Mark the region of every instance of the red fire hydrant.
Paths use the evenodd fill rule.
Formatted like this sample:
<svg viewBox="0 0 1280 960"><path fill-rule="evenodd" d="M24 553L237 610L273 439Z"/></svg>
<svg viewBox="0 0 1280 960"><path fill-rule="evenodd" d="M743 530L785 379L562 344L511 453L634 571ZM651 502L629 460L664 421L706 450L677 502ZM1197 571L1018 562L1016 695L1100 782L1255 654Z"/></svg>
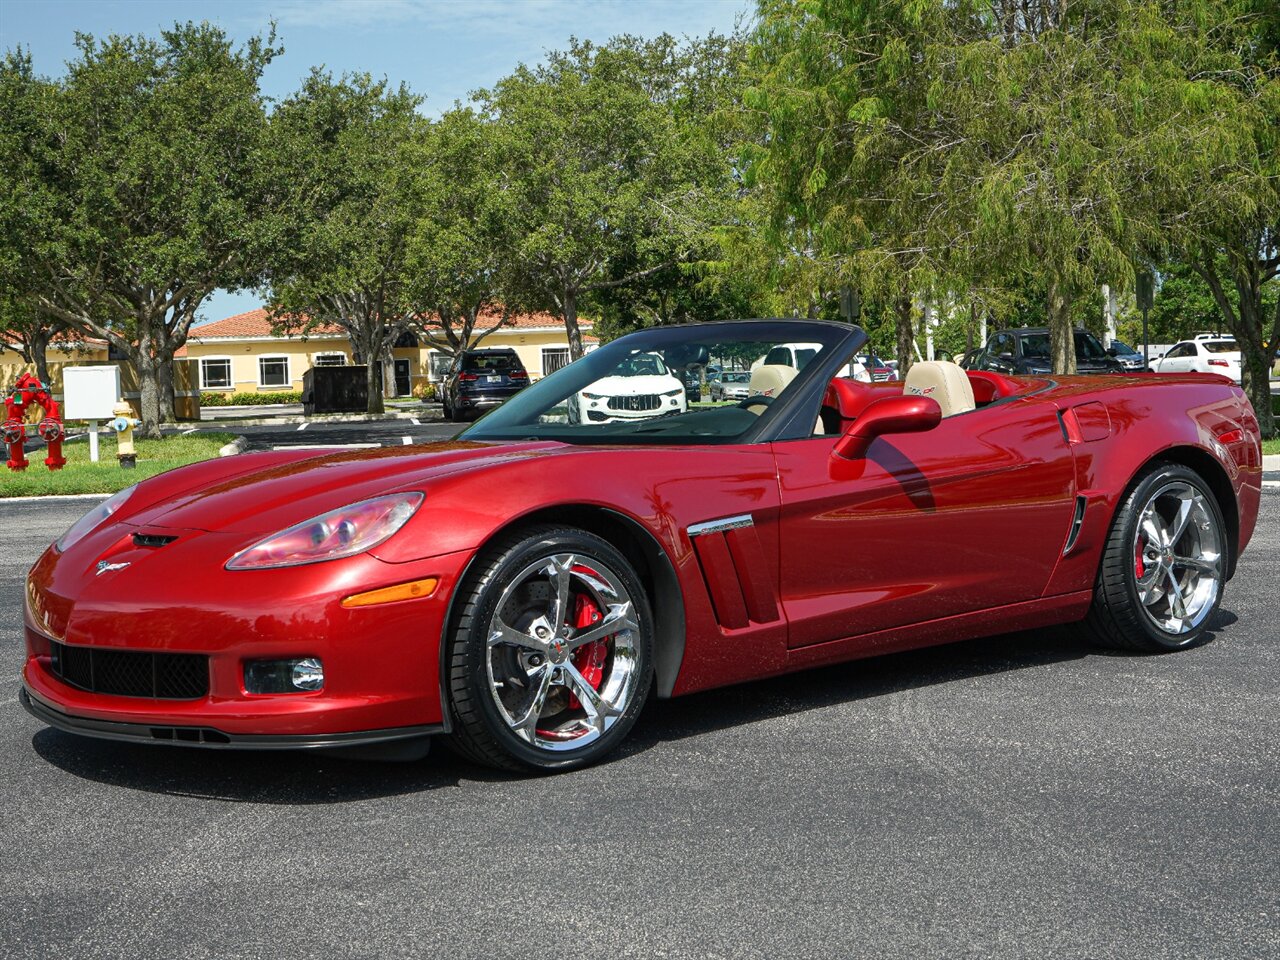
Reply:
<svg viewBox="0 0 1280 960"><path fill-rule="evenodd" d="M46 386L35 376L28 373L19 377L10 393L5 399L5 419L0 428L0 435L9 449L7 465L11 470L20 471L29 466L24 454L25 420L28 407L38 404L45 415L36 428L38 435L46 442L48 451L44 464L51 470L60 469L66 462L60 451L66 432L59 413L59 407Z"/></svg>

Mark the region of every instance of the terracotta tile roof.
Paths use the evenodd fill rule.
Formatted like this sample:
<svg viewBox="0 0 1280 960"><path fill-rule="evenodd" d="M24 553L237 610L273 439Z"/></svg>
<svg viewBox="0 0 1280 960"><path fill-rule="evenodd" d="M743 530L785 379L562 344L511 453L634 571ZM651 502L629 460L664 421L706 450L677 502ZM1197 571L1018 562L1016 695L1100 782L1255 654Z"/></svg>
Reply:
<svg viewBox="0 0 1280 960"><path fill-rule="evenodd" d="M272 323L265 309L260 308L197 326L191 330L191 339L198 341L210 338L267 337L272 336ZM510 321L504 329L558 328L563 326L561 319L548 313L519 314ZM326 324L311 330L309 335L343 336L343 330L336 325ZM481 313L478 324L483 328L497 321L499 312L490 310ZM591 320L580 320L580 326L584 331L592 329Z"/></svg>

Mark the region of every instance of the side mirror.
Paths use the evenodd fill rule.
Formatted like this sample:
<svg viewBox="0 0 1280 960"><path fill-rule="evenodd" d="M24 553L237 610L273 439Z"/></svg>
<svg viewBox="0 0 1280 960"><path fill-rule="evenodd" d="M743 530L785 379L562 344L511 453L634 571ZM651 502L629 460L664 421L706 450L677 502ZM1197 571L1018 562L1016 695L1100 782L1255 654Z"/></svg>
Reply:
<svg viewBox="0 0 1280 960"><path fill-rule="evenodd" d="M941 409L935 400L926 396L909 395L887 397L874 401L866 407L836 444L833 453L843 459L853 460L862 457L873 440L883 434L920 432L932 429L941 422Z"/></svg>
<svg viewBox="0 0 1280 960"><path fill-rule="evenodd" d="M1119 354L1117 350L1113 345L1112 347L1108 347L1106 351L1107 355L1114 358Z"/></svg>

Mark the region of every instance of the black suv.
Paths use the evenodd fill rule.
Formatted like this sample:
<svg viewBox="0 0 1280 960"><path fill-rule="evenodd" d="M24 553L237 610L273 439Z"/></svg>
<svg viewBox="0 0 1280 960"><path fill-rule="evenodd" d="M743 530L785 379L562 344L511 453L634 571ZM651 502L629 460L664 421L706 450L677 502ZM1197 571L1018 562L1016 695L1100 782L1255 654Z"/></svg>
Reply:
<svg viewBox="0 0 1280 960"><path fill-rule="evenodd" d="M1047 328L1023 328L997 332L988 339L987 343L970 358L965 359L969 369L986 370L1007 374L1025 374L1042 375L1049 374L1052 369L1050 334ZM1086 330L1077 328L1074 333L1077 368L1078 374L1103 374L1122 373L1124 369L1120 362L1110 356L1096 337Z"/></svg>
<svg viewBox="0 0 1280 960"><path fill-rule="evenodd" d="M467 419L479 412L499 405L529 385L529 377L515 351L509 348L465 351L454 358L441 388L444 417L449 420Z"/></svg>

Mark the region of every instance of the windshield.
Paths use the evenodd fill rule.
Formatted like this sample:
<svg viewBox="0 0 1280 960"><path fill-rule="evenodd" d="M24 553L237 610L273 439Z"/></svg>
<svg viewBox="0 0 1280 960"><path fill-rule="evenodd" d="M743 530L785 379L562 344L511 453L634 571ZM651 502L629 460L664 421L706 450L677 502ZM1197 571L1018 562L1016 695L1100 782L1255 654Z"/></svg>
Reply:
<svg viewBox="0 0 1280 960"><path fill-rule="evenodd" d="M863 335L856 327L801 320L761 320L651 328L615 340L532 385L481 419L459 436L468 440L546 439L574 443L627 443L684 444L729 442L756 430L776 404L784 404L811 379L797 365L821 367L841 343L846 359ZM748 398L738 403L701 398L695 386L707 364L749 366L749 370L723 373L724 381L748 384Z"/></svg>
<svg viewBox="0 0 1280 960"><path fill-rule="evenodd" d="M496 353L492 354L468 354L464 356L463 368L468 371L504 371L519 368L520 364L518 359L514 353Z"/></svg>
<svg viewBox="0 0 1280 960"><path fill-rule="evenodd" d="M1093 360L1105 357L1106 353L1098 339L1090 333L1083 331L1076 331L1074 336L1077 360ZM1023 357L1048 360L1050 356L1050 336L1047 332L1023 335L1022 342Z"/></svg>
<svg viewBox="0 0 1280 960"><path fill-rule="evenodd" d="M1123 342L1116 340L1112 340L1111 344L1117 353L1129 355L1132 354L1137 354L1140 352Z"/></svg>
<svg viewBox="0 0 1280 960"><path fill-rule="evenodd" d="M1237 344L1234 340L1217 340L1215 341L1201 341L1201 344L1207 352L1216 354L1225 353L1235 353L1239 352L1239 348Z"/></svg>

